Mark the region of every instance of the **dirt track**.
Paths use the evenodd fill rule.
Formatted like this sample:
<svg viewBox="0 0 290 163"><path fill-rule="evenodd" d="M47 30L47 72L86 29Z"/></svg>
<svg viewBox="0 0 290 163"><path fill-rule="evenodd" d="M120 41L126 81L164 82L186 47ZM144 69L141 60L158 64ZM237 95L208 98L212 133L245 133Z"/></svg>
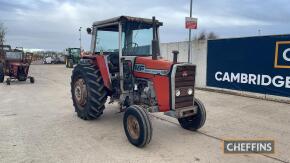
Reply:
<svg viewBox="0 0 290 163"><path fill-rule="evenodd" d="M122 121L122 113L118 113L116 104L108 105L102 117L94 121L83 121L76 116L72 104L70 92L70 80L71 70L62 65L32 65L32 74L36 80L36 84L24 83L12 83L10 87L0 83L0 162L251 162L290 162L290 104L285 104L237 96L201 91L197 91L197 95L205 104L207 111L207 123L199 132L190 132L182 129L175 119L159 114L152 114L151 118L153 126L153 137L151 142L146 148L140 149L133 146L128 142L123 130ZM252 139L263 138L274 139L276 144L275 154L269 155L250 154L246 155L224 155L221 148L222 140L228 138L248 138Z"/></svg>

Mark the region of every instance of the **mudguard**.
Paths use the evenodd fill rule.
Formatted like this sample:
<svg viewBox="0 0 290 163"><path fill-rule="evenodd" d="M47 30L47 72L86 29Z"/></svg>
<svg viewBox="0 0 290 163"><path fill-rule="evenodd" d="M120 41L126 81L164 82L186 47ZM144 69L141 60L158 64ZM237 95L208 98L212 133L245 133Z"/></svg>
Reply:
<svg viewBox="0 0 290 163"><path fill-rule="evenodd" d="M111 83L111 81L109 71L107 60L105 56L103 55L97 55L96 58L97 66L98 66L101 73L101 77L102 76L105 87L109 89L110 90L112 90Z"/></svg>

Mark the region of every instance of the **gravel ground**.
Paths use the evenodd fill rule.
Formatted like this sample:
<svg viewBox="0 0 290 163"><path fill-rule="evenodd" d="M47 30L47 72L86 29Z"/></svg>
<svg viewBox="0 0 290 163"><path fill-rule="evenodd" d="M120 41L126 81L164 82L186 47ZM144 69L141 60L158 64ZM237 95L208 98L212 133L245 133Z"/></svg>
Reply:
<svg viewBox="0 0 290 163"><path fill-rule="evenodd" d="M207 121L204 127L198 132L190 132L182 129L176 120L160 113L150 114L154 131L151 143L143 149L139 149L131 145L128 141L123 130L122 121L123 113L118 113L118 106L114 104L107 105L104 114L100 119L93 121L83 121L76 116L72 104L70 92L70 84L71 69L66 69L64 65L33 65L31 71L36 80L36 84L24 83L13 83L9 86L0 83L0 162L120 162L235 162L290 162L290 105L281 103L204 91L197 91L196 95L204 102L207 110ZM221 148L223 139L242 139L255 139L259 138L275 140L275 154L268 155L254 154L242 154L234 155L224 154Z"/></svg>

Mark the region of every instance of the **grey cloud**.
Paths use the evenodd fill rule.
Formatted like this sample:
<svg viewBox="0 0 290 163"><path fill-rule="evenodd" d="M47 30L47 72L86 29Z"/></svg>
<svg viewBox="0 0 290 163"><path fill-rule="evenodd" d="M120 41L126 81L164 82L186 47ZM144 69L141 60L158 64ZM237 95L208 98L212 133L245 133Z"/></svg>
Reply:
<svg viewBox="0 0 290 163"><path fill-rule="evenodd" d="M187 38L187 30L184 29L184 18L189 15L189 0L148 0L144 1L128 0L108 0L104 1L90 0L9 0L0 0L0 19L8 28L7 41L11 44L17 46L23 46L29 48L49 49L62 50L67 47L79 46L78 37L78 28L81 26L85 28L91 26L93 21L104 19L121 15L129 15L143 17L148 17L155 16L164 22L164 26L161 30L161 36L162 42L182 41ZM196 34L203 30L213 31L222 37L232 37L253 35L257 34L257 30L261 29L263 34L270 34L289 33L290 25L289 21L290 11L290 5L288 0L194 0L193 15L199 18L199 29L193 32ZM84 47L88 50L89 46L89 36L83 32Z"/></svg>

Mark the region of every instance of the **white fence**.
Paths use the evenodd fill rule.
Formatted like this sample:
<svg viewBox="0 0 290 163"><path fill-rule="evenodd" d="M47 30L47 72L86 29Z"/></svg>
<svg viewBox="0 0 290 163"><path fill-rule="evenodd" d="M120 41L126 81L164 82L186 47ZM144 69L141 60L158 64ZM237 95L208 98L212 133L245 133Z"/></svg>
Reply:
<svg viewBox="0 0 290 163"><path fill-rule="evenodd" d="M206 83L207 55L207 41L193 41L192 46L192 63L196 65L197 66L196 79L196 86L199 87L206 87ZM188 42L176 42L174 43L162 43L160 48L161 52L161 55L165 58L172 61L173 60L173 56L172 52L173 50L177 50L180 52L178 56L178 61L181 62L187 62L188 58Z"/></svg>

